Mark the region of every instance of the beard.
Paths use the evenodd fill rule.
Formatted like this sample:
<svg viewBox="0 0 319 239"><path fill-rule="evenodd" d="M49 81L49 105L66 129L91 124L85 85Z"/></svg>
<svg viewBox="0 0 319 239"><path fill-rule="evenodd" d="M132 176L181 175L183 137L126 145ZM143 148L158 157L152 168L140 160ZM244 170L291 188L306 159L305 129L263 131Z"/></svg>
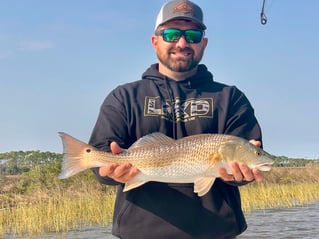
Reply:
<svg viewBox="0 0 319 239"><path fill-rule="evenodd" d="M161 63L163 65L172 71L179 72L185 72L189 71L193 69L198 65L202 58L204 50L202 49L199 51L197 57L194 53L193 49L189 48L180 49L178 48L173 48L169 50L167 51L169 52L158 51L157 54L158 59ZM178 56L175 55L178 54Z"/></svg>

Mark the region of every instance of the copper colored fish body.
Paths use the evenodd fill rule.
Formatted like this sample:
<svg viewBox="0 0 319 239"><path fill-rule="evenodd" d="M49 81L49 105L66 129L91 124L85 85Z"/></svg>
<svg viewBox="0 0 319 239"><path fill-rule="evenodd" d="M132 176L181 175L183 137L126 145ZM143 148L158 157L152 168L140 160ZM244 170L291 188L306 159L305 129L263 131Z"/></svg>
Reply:
<svg viewBox="0 0 319 239"><path fill-rule="evenodd" d="M194 183L194 192L201 196L205 195L210 189L214 182L220 168L224 167L229 170L228 162L232 161L245 162L251 168L257 168L263 171L269 171L273 162L273 157L263 150L253 145L246 140L235 136L219 134L202 134L190 136L175 140L161 133L155 133L145 136L138 140L128 149L119 154L114 154L101 151L64 133L59 133L62 139L64 148L64 156L62 166L62 170L59 178L66 178L90 168L104 166L109 163L120 163L129 162L135 167L139 169L140 173L130 181L125 184L124 192L140 186L147 182L152 181L171 183Z"/></svg>

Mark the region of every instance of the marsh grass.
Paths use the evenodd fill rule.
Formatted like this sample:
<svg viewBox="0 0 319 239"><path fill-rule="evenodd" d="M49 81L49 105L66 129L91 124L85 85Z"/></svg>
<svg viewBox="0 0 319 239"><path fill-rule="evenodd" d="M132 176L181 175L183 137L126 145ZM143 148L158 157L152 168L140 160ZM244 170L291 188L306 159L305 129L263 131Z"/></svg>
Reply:
<svg viewBox="0 0 319 239"><path fill-rule="evenodd" d="M308 204L314 203L319 201L319 164L310 164L305 167L291 168L273 168L273 170L267 174L265 174L265 181L262 183L257 183L255 182L240 188L243 210L247 213L249 213L253 210L273 208L288 208L298 206L304 206Z"/></svg>
<svg viewBox="0 0 319 239"><path fill-rule="evenodd" d="M75 195L70 192L60 195L56 195L46 199L39 197L39 200L35 200L31 203L22 204L22 203L16 205L9 208L2 209L0 212L0 236L5 234L22 235L39 235L48 232L66 232L72 229L79 229L94 225L106 225L111 222L114 203L114 195L113 191L109 193L96 190L93 190L85 195Z"/></svg>
<svg viewBox="0 0 319 239"><path fill-rule="evenodd" d="M240 189L241 193L242 201L242 207L245 213L249 213L254 210L262 209L277 208L289 208L297 206L303 206L319 201L319 183L303 183L301 184L287 184L283 185L269 184L262 184L258 185L254 184L245 186Z"/></svg>
<svg viewBox="0 0 319 239"><path fill-rule="evenodd" d="M115 191L114 187L99 184L90 173L73 177L69 180L63 181L56 180L56 176L46 178L48 179L40 184L43 186L35 186L35 181L15 180L29 187L22 186L18 184L10 185L6 182L6 186L12 189L4 193L0 191L0 238L10 234L14 236L26 235L30 237L49 232L56 232L63 233L72 230L80 230L95 225L106 225L111 223L115 196ZM270 172L265 175L265 182L261 183L255 182L245 186L240 187L243 211L247 214L254 210L260 209L292 207L305 205L319 201L319 166L308 167L295 169L281 168L275 168ZM25 190L31 186L32 190Z"/></svg>

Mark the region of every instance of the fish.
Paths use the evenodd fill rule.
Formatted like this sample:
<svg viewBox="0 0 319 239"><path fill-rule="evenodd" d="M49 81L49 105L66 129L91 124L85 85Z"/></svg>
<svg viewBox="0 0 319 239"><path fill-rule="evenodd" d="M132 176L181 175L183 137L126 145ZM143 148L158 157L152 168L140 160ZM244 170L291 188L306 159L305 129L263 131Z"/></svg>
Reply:
<svg viewBox="0 0 319 239"><path fill-rule="evenodd" d="M245 162L249 168L257 168L262 171L270 171L275 158L259 147L252 144L247 140L237 136L222 134L200 134L184 137L177 140L171 138L161 133L157 132L149 134L139 139L127 149L123 149L122 153L116 154L102 151L71 136L63 132L59 132L63 145L63 158L61 170L59 178L64 179L72 176L82 171L92 168L105 166L109 163L120 163L128 162L139 169L139 173L132 179L125 183L123 191L125 192L141 186L146 183L153 181L167 183L194 183L194 192L199 196L205 195L210 189L214 183L215 179L219 177L219 169L223 167L230 173L229 161Z"/></svg>

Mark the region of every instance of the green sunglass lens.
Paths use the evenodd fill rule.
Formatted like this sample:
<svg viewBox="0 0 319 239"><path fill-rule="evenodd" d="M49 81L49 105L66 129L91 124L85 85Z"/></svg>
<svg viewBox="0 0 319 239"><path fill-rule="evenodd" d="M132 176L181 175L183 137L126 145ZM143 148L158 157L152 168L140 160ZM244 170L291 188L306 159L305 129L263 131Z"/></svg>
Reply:
<svg viewBox="0 0 319 239"><path fill-rule="evenodd" d="M182 32L176 29L166 29L163 33L164 40L170 42L174 42L178 41L178 40L181 36Z"/></svg>
<svg viewBox="0 0 319 239"><path fill-rule="evenodd" d="M202 37L202 33L201 31L193 30L186 30L185 33L185 37L187 42L192 43L199 43L201 41Z"/></svg>

